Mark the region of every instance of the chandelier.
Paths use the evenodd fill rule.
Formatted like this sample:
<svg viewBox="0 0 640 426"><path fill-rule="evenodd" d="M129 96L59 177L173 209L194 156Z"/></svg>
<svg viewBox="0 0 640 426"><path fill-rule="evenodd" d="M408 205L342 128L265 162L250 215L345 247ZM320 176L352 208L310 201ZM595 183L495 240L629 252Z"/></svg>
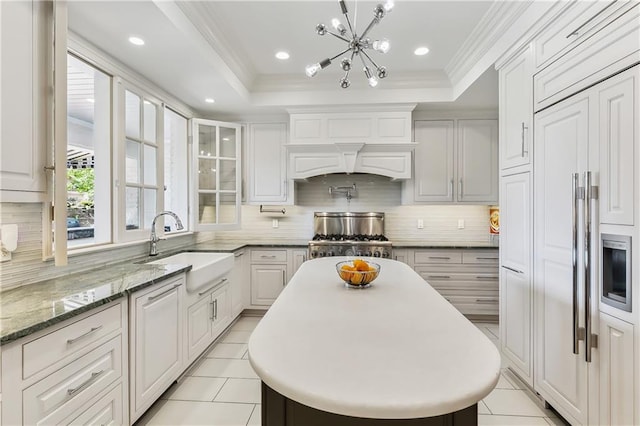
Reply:
<svg viewBox="0 0 640 426"><path fill-rule="evenodd" d="M340 65L345 74L340 80L340 86L345 89L350 86L349 74L353 66L354 57L358 57L362 61L363 71L370 87L376 87L379 79L385 78L387 74L386 68L377 64L369 55L366 50L371 49L381 53L386 53L390 47L388 39L372 40L366 37L370 30L381 21L384 16L391 11L394 5L393 0L387 0L385 4L378 4L374 9L374 16L372 20L360 36L355 32L348 15L348 11L344 0L340 0L339 4L348 26L348 30L337 18L332 19L332 25L336 32L330 31L325 24L321 23L316 26L316 33L321 36L329 34L347 43L347 48L336 55L306 67L306 73L309 78L316 75L318 71L327 67L337 58L351 51L350 57L346 57L341 60ZM371 69L375 70L375 76ZM372 68L366 62L369 62Z"/></svg>

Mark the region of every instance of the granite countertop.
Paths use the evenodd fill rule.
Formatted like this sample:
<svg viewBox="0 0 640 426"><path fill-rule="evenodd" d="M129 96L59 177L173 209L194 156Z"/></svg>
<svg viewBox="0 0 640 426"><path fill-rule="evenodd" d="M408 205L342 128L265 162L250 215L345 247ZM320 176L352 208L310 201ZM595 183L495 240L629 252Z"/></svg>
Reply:
<svg viewBox="0 0 640 426"><path fill-rule="evenodd" d="M191 270L191 265L150 265L127 262L104 268L78 273L23 286L0 293L0 346L77 315L173 276Z"/></svg>
<svg viewBox="0 0 640 426"><path fill-rule="evenodd" d="M347 289L336 273L335 263L347 257L315 259L304 263L262 319L251 336L248 345L249 360L257 375L272 389L290 399L317 409L347 416L392 419L431 417L463 409L481 400L496 386L500 373L500 354L492 342L406 264L386 259L377 259L381 266L380 274L368 289Z"/></svg>
<svg viewBox="0 0 640 426"><path fill-rule="evenodd" d="M400 249L404 248L411 249L417 249L422 248L426 249L431 248L440 248L463 249L499 249L499 244L488 242L474 242L452 241L430 242L399 240L392 240L394 250L395 249Z"/></svg>
<svg viewBox="0 0 640 426"><path fill-rule="evenodd" d="M147 265L142 262L160 259L181 252L190 251L233 252L250 247L279 248L291 247L306 248L309 240L258 241L234 240L213 240L192 245L172 251L162 252L160 256L152 258L148 257L125 262L99 269L95 269L44 281L0 292L0 346L114 300L175 275L190 270L192 265ZM498 248L488 243L429 243L410 241L393 241L394 248Z"/></svg>

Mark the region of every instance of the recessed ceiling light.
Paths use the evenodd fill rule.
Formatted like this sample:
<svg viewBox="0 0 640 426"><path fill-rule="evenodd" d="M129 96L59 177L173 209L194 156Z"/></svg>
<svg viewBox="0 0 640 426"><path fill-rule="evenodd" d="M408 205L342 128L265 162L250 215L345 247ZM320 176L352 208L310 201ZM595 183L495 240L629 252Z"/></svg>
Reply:
<svg viewBox="0 0 640 426"><path fill-rule="evenodd" d="M205 101L207 103L213 103L216 101L212 98L206 98Z"/></svg>
<svg viewBox="0 0 640 426"><path fill-rule="evenodd" d="M227 141L231 140L227 137L222 138L223 141Z"/></svg>
<svg viewBox="0 0 640 426"><path fill-rule="evenodd" d="M144 40L140 38L135 36L132 36L128 39L130 43L131 43L138 46L141 46L145 44L145 42Z"/></svg>
<svg viewBox="0 0 640 426"><path fill-rule="evenodd" d="M415 49L414 54L418 56L426 55L429 51L430 50L426 47L417 47L419 48Z"/></svg>
<svg viewBox="0 0 640 426"><path fill-rule="evenodd" d="M275 56L277 59L284 60L289 59L290 56L289 53L288 53L284 51L280 51L276 53Z"/></svg>

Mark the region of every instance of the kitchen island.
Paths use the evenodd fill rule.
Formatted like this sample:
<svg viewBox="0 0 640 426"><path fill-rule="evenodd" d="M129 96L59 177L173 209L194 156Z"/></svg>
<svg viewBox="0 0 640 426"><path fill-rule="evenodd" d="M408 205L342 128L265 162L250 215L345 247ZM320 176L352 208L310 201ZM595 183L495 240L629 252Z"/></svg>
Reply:
<svg viewBox="0 0 640 426"><path fill-rule="evenodd" d="M472 324L407 265L393 260L375 259L381 266L380 276L366 289L347 289L336 273L335 264L348 258L334 257L308 261L303 264L254 331L249 342L249 361L262 381L262 425L337 425L477 425L477 403L495 387L500 373L500 356L495 346Z"/></svg>

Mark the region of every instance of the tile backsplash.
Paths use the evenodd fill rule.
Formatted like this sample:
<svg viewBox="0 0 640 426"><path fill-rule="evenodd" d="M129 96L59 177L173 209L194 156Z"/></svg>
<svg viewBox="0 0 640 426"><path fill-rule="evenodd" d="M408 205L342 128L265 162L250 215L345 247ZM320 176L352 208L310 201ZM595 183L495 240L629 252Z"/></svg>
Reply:
<svg viewBox="0 0 640 426"><path fill-rule="evenodd" d="M172 250L198 242L212 239L223 240L237 240L249 242L275 242L308 241L313 235L313 211L372 211L385 213L385 234L393 241L436 243L448 242L477 243L486 243L490 241L489 226L489 205L402 205L402 182L375 175L356 174L348 175L337 174L312 178L303 182L296 182L296 205L284 206L287 214L259 213L259 205L242 205L242 226L241 230L210 233L201 233L172 238L162 242L162 250ZM0 203L0 224L18 224L18 246L11 261L0 263L0 288L5 289L95 268L103 267L130 259L144 256L148 249L147 242L69 256L69 265L62 267L54 267L53 260L42 260L42 203ZM348 202L344 195L329 194L329 186L350 186L355 183L357 190L355 197ZM419 219L423 221L424 228L418 230L417 223ZM458 220L464 220L464 229L458 229ZM273 219L278 219L278 228L273 228Z"/></svg>
<svg viewBox="0 0 640 426"><path fill-rule="evenodd" d="M284 206L286 214L260 213L258 205L242 205L242 229L236 231L216 232L216 239L246 239L254 241L272 241L309 240L313 235L313 211L372 211L385 213L385 233L391 240L440 243L444 241L481 243L490 242L489 227L489 205L402 205L402 182L375 175L357 174L348 175L336 174L312 178L302 182L296 182L296 205ZM328 186L350 186L355 183L357 189L354 198L348 201L344 195L330 195ZM417 219L423 220L424 229L417 229ZM272 219L278 219L278 229L272 228ZM458 229L458 223L460 219L464 220L464 229Z"/></svg>

